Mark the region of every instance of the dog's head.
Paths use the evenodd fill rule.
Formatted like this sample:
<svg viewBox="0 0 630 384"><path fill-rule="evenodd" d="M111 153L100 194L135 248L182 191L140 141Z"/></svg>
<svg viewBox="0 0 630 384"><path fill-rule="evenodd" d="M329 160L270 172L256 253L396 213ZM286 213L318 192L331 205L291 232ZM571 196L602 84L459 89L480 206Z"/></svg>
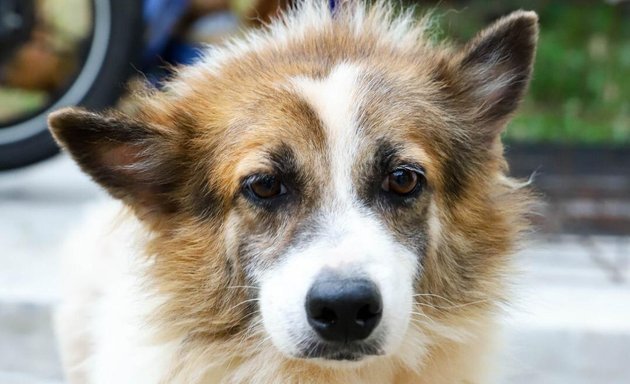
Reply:
<svg viewBox="0 0 630 384"><path fill-rule="evenodd" d="M520 11L501 19L458 50L430 42L424 34L425 25L406 14L394 17L386 5L341 7L331 16L327 8L307 2L301 9L244 40L210 52L205 60L179 72L164 90L137 96L137 111L132 117L116 113L98 114L71 108L54 113L50 119L51 131L82 168L115 197L125 201L153 233L147 252L155 259L148 278L156 290L167 298L157 317L171 334L184 335L188 343L224 343L235 353L271 348L288 357L323 360L361 360L368 356L421 353L437 340L462 338L469 322L478 321L501 297L501 283L516 236L523 227L524 195L504 174L506 170L499 136L519 101L529 80L537 35L537 15Z"/></svg>

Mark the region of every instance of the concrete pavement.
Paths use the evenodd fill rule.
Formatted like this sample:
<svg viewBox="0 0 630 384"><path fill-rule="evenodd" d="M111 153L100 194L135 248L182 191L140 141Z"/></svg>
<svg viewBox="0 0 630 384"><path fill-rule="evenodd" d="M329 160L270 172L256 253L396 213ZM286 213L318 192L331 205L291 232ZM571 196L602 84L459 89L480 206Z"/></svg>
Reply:
<svg viewBox="0 0 630 384"><path fill-rule="evenodd" d="M501 357L510 374L502 383L529 384L630 384L630 243L630 238L607 237L583 238L566 236L548 239L540 234L517 258L524 271L514 288L516 300L506 317L505 350ZM52 307L58 298L59 271L52 252L71 225L80 218L82 206L104 195L64 156L25 170L0 174L0 384L49 384L62 382L50 320Z"/></svg>

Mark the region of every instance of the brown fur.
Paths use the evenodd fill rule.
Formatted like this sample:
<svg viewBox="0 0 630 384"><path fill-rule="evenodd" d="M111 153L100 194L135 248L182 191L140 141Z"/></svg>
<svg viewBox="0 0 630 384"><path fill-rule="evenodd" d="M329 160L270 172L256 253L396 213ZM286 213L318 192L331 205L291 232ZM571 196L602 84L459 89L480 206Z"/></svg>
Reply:
<svg viewBox="0 0 630 384"><path fill-rule="evenodd" d="M228 58L217 71L181 72L164 92L150 91L137 97L138 112L133 118L113 113L102 116L71 108L51 115L50 126L56 138L91 176L139 215L153 236L146 249L146 256L155 260L149 276L150 288L170 298L150 320L161 328L160 341L186 336L179 362L175 362L171 377L193 381L191 367L201 361L223 362L227 366L270 365L269 372L258 372L260 382L358 382L373 374L395 383L480 383L479 362L489 344L491 317L505 297L505 278L510 272L510 255L526 225L528 192L506 177L507 167L498 135L516 107L530 73L536 37L536 15L516 12L480 34L461 50L420 40L414 45L395 46L367 23L362 33L354 35L342 12L329 26L302 36L289 37L285 44L263 46ZM316 113L295 94L278 86L291 76L324 77L340 62L356 63L366 67L361 83L368 89L359 121L365 139L360 150L363 165L352 171L357 186L380 175L380 149L387 148L401 158L423 164L427 179L426 193L407 210L373 202L397 238L416 247L424 270L416 285L416 315L413 325L430 337L425 359L413 368L396 361L389 362L390 372L371 372L383 366L368 364L349 374L304 361L283 359L264 341L255 302L256 292L243 269L247 263L270 264L310 223L311 214L329 187L325 136ZM274 213L252 208L239 194L242 178L250 173L274 167L274 157L290 170L302 194L284 212ZM481 99L477 91L485 86L488 78L507 72L514 72L507 85ZM249 248L269 249L268 258L248 260ZM442 229L431 239L428 220L433 211ZM251 382L243 369L226 378L226 382ZM372 202L369 188L360 196L368 205Z"/></svg>

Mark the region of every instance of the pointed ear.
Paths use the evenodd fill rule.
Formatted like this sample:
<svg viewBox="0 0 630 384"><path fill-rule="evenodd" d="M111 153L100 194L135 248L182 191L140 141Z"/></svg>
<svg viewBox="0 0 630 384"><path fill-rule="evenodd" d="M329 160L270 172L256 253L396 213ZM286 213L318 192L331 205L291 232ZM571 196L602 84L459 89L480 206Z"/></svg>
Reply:
<svg viewBox="0 0 630 384"><path fill-rule="evenodd" d="M141 216L158 212L162 213L174 210L174 204L169 195L179 176L176 154L176 143L167 130L152 126L148 123L142 122L123 115L112 114L102 115L75 108L66 108L50 114L48 122L51 132L61 147L68 151L81 168L114 197L122 200L132 207Z"/></svg>
<svg viewBox="0 0 630 384"><path fill-rule="evenodd" d="M457 78L459 91L465 95L475 107L475 125L485 130L484 134L490 142L494 141L503 129L520 102L530 80L538 36L538 15L533 11L516 11L500 19L479 33L466 45L456 61Z"/></svg>

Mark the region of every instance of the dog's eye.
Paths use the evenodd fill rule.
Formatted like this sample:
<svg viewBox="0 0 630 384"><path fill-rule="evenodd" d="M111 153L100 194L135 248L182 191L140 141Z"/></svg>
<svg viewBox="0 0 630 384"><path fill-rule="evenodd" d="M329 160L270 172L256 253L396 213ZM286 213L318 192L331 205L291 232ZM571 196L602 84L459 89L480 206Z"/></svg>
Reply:
<svg viewBox="0 0 630 384"><path fill-rule="evenodd" d="M286 188L278 176L271 175L257 175L250 178L247 182L247 187L256 198L267 200L282 195L286 193Z"/></svg>
<svg viewBox="0 0 630 384"><path fill-rule="evenodd" d="M402 196L409 195L417 191L421 182L422 175L416 171L404 168L398 168L387 175L384 179L381 185L383 190L389 192Z"/></svg>

